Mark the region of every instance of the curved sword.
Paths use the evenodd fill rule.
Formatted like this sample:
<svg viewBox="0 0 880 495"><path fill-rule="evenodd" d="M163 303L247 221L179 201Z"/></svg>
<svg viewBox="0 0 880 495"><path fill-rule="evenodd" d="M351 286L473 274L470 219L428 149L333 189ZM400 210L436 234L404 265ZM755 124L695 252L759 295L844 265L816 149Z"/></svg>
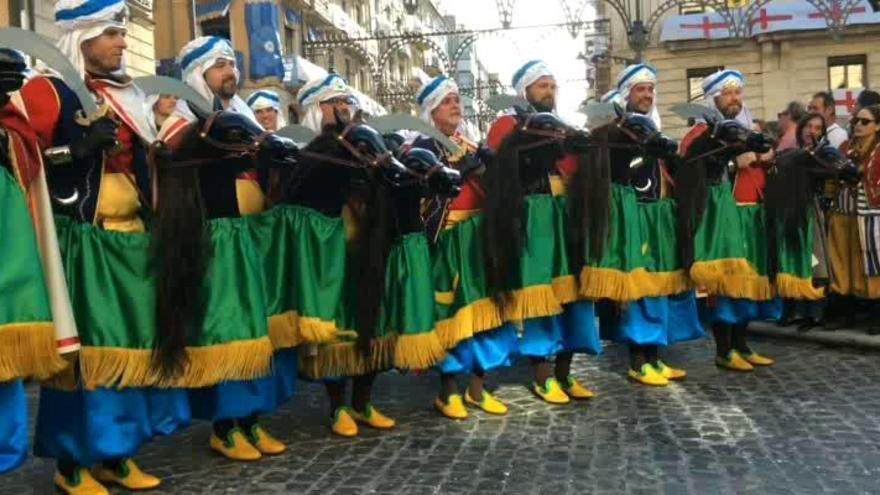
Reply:
<svg viewBox="0 0 880 495"><path fill-rule="evenodd" d="M385 134L402 130L412 130L431 137L443 146L453 155L457 154L461 152L460 146L455 143L437 129L422 120L407 114L390 114L368 119L367 124L373 127L382 134Z"/></svg>
<svg viewBox="0 0 880 495"><path fill-rule="evenodd" d="M18 50L41 61L61 76L65 83L76 95L79 100L86 118L90 122L105 114L109 107L105 106L99 109L92 94L85 85L84 78L71 63L66 55L61 52L50 40L34 32L12 27L2 27L0 31L0 46Z"/></svg>
<svg viewBox="0 0 880 495"><path fill-rule="evenodd" d="M154 95L168 94L191 103L207 114L213 113L212 106L196 91L191 87L187 85L180 80L164 76L153 75L139 77L134 80L135 84L143 90L146 94Z"/></svg>
<svg viewBox="0 0 880 495"><path fill-rule="evenodd" d="M312 141L318 134L309 128L298 124L290 124L275 132L276 135L293 140L295 143L304 145Z"/></svg>

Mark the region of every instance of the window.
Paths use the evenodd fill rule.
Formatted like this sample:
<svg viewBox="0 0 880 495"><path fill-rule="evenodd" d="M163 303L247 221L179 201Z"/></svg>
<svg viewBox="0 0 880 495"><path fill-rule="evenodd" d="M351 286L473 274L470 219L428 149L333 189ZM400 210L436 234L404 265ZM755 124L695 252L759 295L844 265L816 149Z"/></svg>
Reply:
<svg viewBox="0 0 880 495"><path fill-rule="evenodd" d="M705 77L723 69L723 66L712 66L714 67L692 68L686 70L686 75L688 82L688 101L694 101L703 97L702 82Z"/></svg>
<svg viewBox="0 0 880 495"><path fill-rule="evenodd" d="M284 31L285 55L291 56L296 54L296 30L292 27L285 24Z"/></svg>
<svg viewBox="0 0 880 495"><path fill-rule="evenodd" d="M226 16L211 19L201 22L201 31L204 36L218 36L227 39L231 39L230 25L229 18Z"/></svg>
<svg viewBox="0 0 880 495"><path fill-rule="evenodd" d="M347 81L351 81L351 75L352 77L351 68L351 61L348 57L344 61L344 76L346 80Z"/></svg>
<svg viewBox="0 0 880 495"><path fill-rule="evenodd" d="M697 1L685 1L680 4L679 9L680 15L696 14L701 13L705 13L711 9Z"/></svg>
<svg viewBox="0 0 880 495"><path fill-rule="evenodd" d="M862 55L854 55L828 58L828 77L830 89L842 89L863 88L867 87L866 70L866 57L863 53Z"/></svg>

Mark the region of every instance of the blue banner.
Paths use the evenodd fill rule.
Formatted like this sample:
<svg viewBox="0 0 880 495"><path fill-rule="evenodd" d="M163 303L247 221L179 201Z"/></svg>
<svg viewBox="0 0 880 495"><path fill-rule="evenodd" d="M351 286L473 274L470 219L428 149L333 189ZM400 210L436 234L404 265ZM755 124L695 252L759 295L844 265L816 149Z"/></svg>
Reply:
<svg viewBox="0 0 880 495"><path fill-rule="evenodd" d="M284 68L281 55L280 24L280 18L278 6L273 3L260 2L258 3L249 3L245 6L246 22L250 48L250 79L256 81L266 78L275 77L282 79L284 75Z"/></svg>

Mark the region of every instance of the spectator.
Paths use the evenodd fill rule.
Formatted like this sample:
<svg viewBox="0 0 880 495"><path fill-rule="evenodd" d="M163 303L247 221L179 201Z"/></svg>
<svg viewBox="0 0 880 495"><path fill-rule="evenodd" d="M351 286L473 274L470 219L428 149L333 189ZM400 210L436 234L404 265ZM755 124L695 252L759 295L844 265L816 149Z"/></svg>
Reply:
<svg viewBox="0 0 880 495"><path fill-rule="evenodd" d="M866 89L861 92L857 98L856 104L850 116L855 117L861 109L869 106L880 105L880 93L868 89Z"/></svg>
<svg viewBox="0 0 880 495"><path fill-rule="evenodd" d="M808 111L814 113L818 113L824 118L827 129L826 135L829 141L833 146L839 148L848 138L848 132L836 122L836 112L835 101L831 93L827 92L819 92L814 94L808 106Z"/></svg>
<svg viewBox="0 0 880 495"><path fill-rule="evenodd" d="M812 149L821 140L823 136L827 136L830 131L830 127L826 127L827 122L823 115L819 113L808 113L797 123L796 132L797 148Z"/></svg>
<svg viewBox="0 0 880 495"><path fill-rule="evenodd" d="M778 114L781 136L777 145L777 152L796 147L797 143L796 135L797 133L797 126L799 122L804 116L806 112L803 105L797 102L790 102L783 111Z"/></svg>

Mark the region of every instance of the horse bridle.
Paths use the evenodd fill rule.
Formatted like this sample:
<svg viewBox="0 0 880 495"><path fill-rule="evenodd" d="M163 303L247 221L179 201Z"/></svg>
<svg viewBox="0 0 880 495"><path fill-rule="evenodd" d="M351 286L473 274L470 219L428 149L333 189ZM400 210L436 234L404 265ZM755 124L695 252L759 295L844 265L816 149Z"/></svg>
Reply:
<svg viewBox="0 0 880 495"><path fill-rule="evenodd" d="M266 139L274 133L265 131L260 134L251 142L233 144L219 141L210 137L210 132L217 118L223 112L215 112L207 118L198 133L201 140L212 147L228 152L221 157L197 158L186 160L172 160L165 168L179 168L196 167L230 159L238 159L247 158L255 162L258 154ZM148 151L151 162L157 152L168 147L162 140L153 143Z"/></svg>

